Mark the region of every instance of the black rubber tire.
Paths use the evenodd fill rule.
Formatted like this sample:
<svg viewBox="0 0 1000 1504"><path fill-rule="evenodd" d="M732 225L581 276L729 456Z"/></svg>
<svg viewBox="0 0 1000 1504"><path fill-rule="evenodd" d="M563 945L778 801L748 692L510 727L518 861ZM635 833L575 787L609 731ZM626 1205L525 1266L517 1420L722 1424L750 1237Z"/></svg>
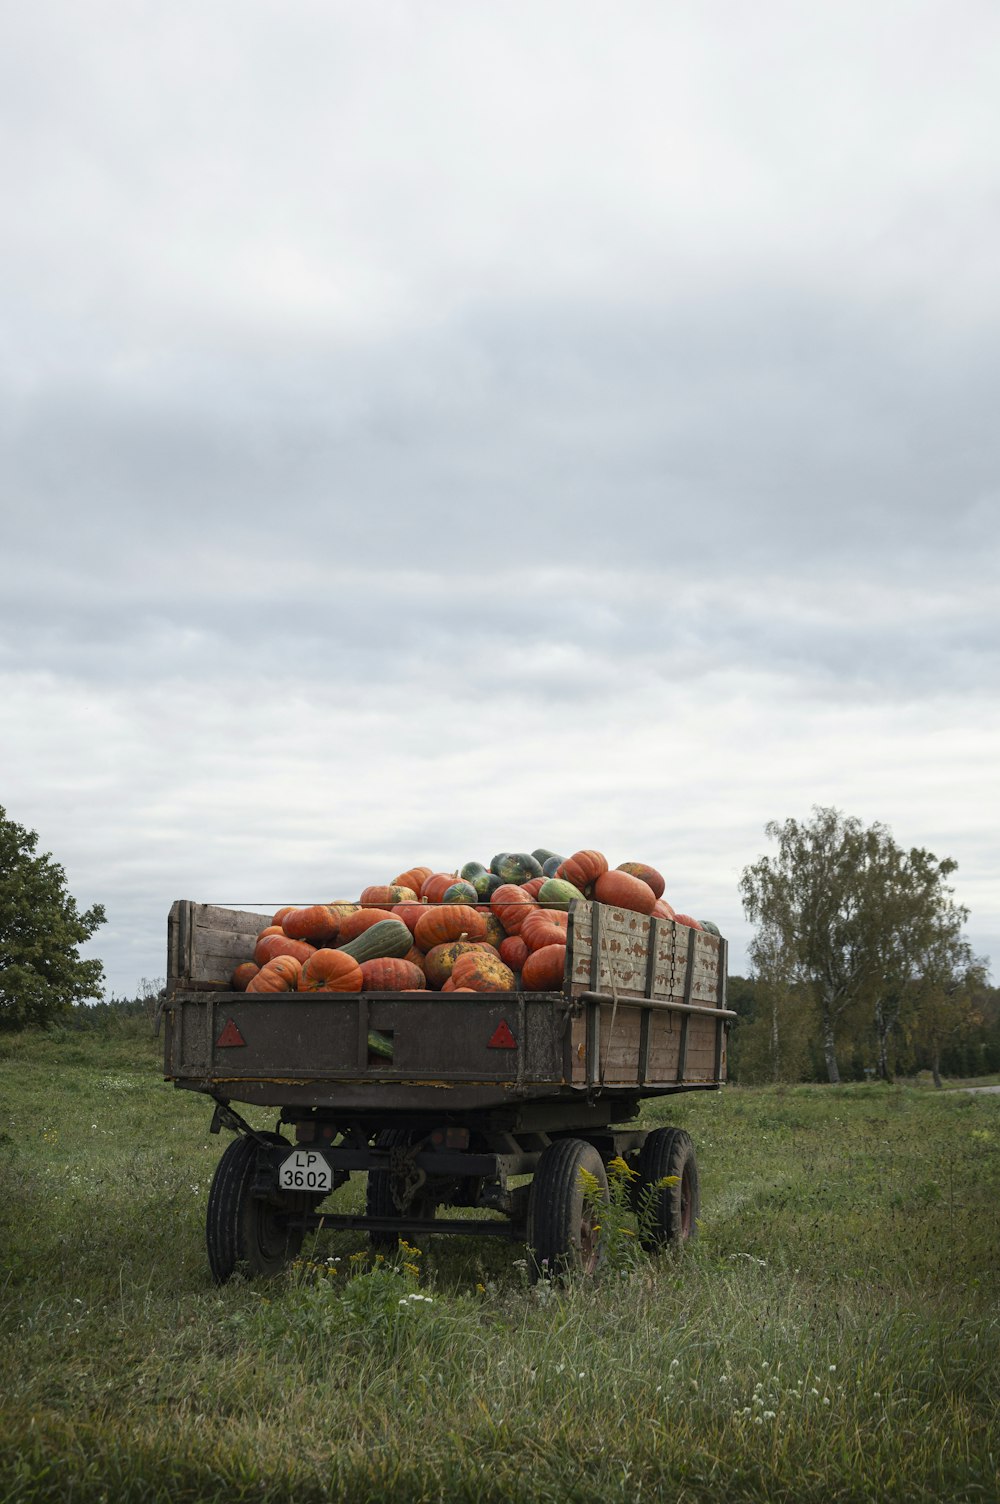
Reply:
<svg viewBox="0 0 1000 1504"><path fill-rule="evenodd" d="M546 1277L555 1278L574 1273L593 1274L601 1263L601 1240L594 1227L599 1216L586 1196L580 1172L584 1169L595 1178L604 1202L609 1200L607 1173L599 1152L593 1145L581 1139L565 1138L550 1144L541 1155L530 1186L527 1219L527 1244L532 1260L534 1278Z"/></svg>
<svg viewBox="0 0 1000 1504"><path fill-rule="evenodd" d="M366 1198L366 1215L387 1218L400 1218L400 1213L393 1196L393 1174L389 1171L368 1171ZM416 1137L411 1129L386 1129L379 1132L374 1142L374 1148L387 1149L409 1145ZM425 1193L416 1196L412 1214L422 1220L435 1216L436 1207L432 1198ZM382 1250L395 1250L398 1238L389 1233L374 1230L369 1232L369 1239L372 1247Z"/></svg>
<svg viewBox="0 0 1000 1504"><path fill-rule="evenodd" d="M223 1284L239 1272L249 1278L273 1278L299 1253L303 1239L302 1229L289 1228L280 1223L275 1206L249 1194L255 1171L258 1141L247 1135L241 1135L228 1145L217 1167L209 1193L206 1220L206 1240L209 1264L214 1282ZM290 1153L293 1146L279 1134L264 1133L259 1136L273 1143L286 1144Z"/></svg>
<svg viewBox="0 0 1000 1504"><path fill-rule="evenodd" d="M650 1132L643 1143L638 1159L638 1179L635 1183L635 1202L639 1217L639 1235L641 1244L647 1251L657 1252L671 1245L680 1245L696 1236L700 1204L698 1173L694 1145L688 1133L681 1129L665 1127ZM678 1184L657 1188L661 1179L678 1175Z"/></svg>

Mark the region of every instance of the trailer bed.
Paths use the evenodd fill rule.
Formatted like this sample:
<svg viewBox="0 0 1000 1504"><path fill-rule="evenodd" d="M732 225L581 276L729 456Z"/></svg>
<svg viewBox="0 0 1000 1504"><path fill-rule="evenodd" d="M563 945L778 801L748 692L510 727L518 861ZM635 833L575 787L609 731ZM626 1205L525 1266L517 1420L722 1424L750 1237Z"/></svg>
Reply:
<svg viewBox="0 0 1000 1504"><path fill-rule="evenodd" d="M608 1119L617 1101L626 1117L637 1098L720 1086L725 1079L727 1034L733 1014L725 1008L726 944L718 936L602 904L575 901L571 908L563 990L557 992L488 994L248 994L230 991L228 979L235 966L252 955L254 936L270 920L268 914L179 901L170 909L164 1076L176 1084L223 1100L358 1114L483 1112L530 1103L562 1104L572 1112L603 1099ZM370 1030L390 1042L391 1060L369 1050Z"/></svg>

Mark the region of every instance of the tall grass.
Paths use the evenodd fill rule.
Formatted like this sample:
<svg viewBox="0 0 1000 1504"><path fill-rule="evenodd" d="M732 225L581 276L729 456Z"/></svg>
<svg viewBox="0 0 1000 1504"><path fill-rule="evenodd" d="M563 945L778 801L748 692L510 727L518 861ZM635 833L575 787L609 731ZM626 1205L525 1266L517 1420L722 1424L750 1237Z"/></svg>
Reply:
<svg viewBox="0 0 1000 1504"><path fill-rule="evenodd" d="M681 1256L647 1259L622 1225L599 1279L561 1289L529 1285L521 1248L442 1238L377 1263L360 1235L324 1235L307 1245L301 1263L273 1285L210 1285L202 1238L207 1187L225 1140L208 1136L208 1104L160 1082L154 1046L128 1032L118 1037L17 1037L0 1042L0 1236L7 1251L0 1300L0 1499L18 1504L47 1500L480 1500L986 1500L998 1498L1000 1098L868 1085L758 1090L673 1098L649 1105L645 1121L687 1126L699 1147L703 1219L698 1240ZM362 1204L360 1176L332 1204Z"/></svg>

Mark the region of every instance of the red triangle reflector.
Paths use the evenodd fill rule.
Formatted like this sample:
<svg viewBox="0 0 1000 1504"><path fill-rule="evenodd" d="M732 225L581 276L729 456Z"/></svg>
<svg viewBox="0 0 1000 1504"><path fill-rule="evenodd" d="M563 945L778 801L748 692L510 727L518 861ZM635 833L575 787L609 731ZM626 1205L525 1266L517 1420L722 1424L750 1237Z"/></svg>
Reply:
<svg viewBox="0 0 1000 1504"><path fill-rule="evenodd" d="M235 1022L230 1017L227 1021L216 1042L216 1047L225 1047L244 1046L246 1042Z"/></svg>
<svg viewBox="0 0 1000 1504"><path fill-rule="evenodd" d="M488 1048L507 1049L517 1049L517 1043L506 1021L502 1020L496 1029L488 1043Z"/></svg>

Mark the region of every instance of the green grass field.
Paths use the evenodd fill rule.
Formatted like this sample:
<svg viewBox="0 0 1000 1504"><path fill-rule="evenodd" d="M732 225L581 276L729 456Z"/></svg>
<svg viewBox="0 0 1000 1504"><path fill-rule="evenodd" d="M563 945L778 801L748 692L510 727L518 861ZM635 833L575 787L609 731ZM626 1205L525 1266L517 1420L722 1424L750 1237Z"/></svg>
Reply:
<svg viewBox="0 0 1000 1504"><path fill-rule="evenodd" d="M40 1500L267 1500L698 1501L997 1500L1000 1458L1000 1097L876 1085L760 1089L678 1097L649 1106L645 1121L684 1125L697 1142L702 1184L701 1236L684 1254L649 1260L613 1214L610 1257L597 1281L561 1289L528 1284L520 1247L447 1238L374 1265L361 1235L329 1235L307 1245L305 1261L274 1285L211 1286L202 1240L207 1187L228 1135L208 1136L209 1105L160 1081L156 1046L137 1032L0 1037L0 1499L9 1504ZM332 1204L361 1204L359 1177ZM270 1127L275 1113L249 1114Z"/></svg>

